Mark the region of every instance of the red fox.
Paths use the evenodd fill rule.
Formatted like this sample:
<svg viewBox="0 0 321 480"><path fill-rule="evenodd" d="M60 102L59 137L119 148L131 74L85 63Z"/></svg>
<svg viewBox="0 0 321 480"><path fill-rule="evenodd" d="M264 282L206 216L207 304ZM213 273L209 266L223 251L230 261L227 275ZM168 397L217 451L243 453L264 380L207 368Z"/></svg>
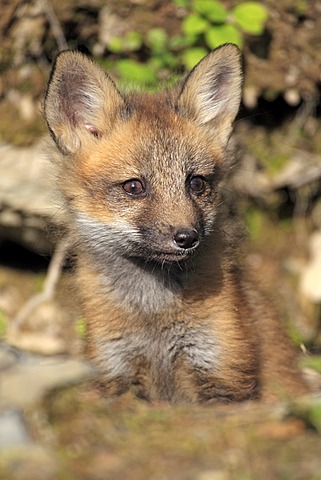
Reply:
<svg viewBox="0 0 321 480"><path fill-rule="evenodd" d="M258 398L271 398L278 393L302 394L307 388L296 367L296 357L282 330L276 315L249 283L238 264L227 230L229 221L221 191L234 163L229 140L241 100L242 82L241 56L238 47L227 43L210 53L196 65L183 82L170 89L154 93L131 92L121 93L107 74L80 52L65 51L58 55L51 74L44 102L45 117L52 137L58 148L59 182L66 201L77 258L76 283L87 326L86 355L99 367L101 387L106 395L118 395L132 387L140 398L174 402L230 402Z"/></svg>

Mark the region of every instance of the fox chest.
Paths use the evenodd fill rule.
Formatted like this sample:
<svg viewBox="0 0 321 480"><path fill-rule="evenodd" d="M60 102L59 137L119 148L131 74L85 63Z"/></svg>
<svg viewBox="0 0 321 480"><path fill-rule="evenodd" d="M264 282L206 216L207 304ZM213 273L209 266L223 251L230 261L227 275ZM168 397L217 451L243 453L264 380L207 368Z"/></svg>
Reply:
<svg viewBox="0 0 321 480"><path fill-rule="evenodd" d="M178 323L162 329L151 328L139 333L130 333L123 337L110 340L103 345L103 354L109 378L124 378L130 383L148 382L152 389L165 392L162 396L166 398L171 396L169 390L176 381L184 368L185 372L200 371L212 371L218 368L220 356L220 348L216 339L206 329L196 328L189 328L182 324Z"/></svg>

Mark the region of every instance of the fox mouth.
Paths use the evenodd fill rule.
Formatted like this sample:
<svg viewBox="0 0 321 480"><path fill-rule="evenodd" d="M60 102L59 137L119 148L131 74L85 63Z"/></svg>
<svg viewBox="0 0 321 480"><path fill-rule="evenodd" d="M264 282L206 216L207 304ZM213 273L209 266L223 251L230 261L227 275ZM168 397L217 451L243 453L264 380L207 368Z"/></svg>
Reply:
<svg viewBox="0 0 321 480"><path fill-rule="evenodd" d="M195 248L191 248L189 249L185 249L181 251L156 251L150 252L146 255L146 259L149 260L155 261L162 264L166 263L170 264L171 263L177 263L185 261L189 258L193 256L197 249Z"/></svg>

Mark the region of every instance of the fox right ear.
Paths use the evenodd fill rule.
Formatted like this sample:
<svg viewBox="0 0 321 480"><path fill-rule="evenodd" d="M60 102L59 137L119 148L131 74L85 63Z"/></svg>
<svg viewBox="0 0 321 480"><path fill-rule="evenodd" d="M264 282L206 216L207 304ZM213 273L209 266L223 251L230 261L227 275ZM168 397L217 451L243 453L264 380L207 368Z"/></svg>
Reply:
<svg viewBox="0 0 321 480"><path fill-rule="evenodd" d="M110 77L99 67L84 55L78 52L64 51L58 55L54 64L45 97L44 108L44 113L50 132L59 148L64 154L73 153L79 149L88 136L100 137L111 129L117 114L125 108L125 102Z"/></svg>
<svg viewBox="0 0 321 480"><path fill-rule="evenodd" d="M242 80L241 54L237 46L233 44L225 44L210 53L197 64L188 76L183 85L177 104L178 109L181 113L197 123L212 130L214 135L220 140L224 147L227 143L232 130L233 123L238 112L241 100Z"/></svg>

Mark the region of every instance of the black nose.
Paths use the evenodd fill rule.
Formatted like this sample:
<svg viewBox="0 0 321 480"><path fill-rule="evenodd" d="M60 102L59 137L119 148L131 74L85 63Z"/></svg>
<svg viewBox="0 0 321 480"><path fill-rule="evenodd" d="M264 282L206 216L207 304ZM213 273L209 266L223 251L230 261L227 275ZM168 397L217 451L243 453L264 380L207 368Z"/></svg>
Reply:
<svg viewBox="0 0 321 480"><path fill-rule="evenodd" d="M198 232L194 229L185 228L181 228L176 231L173 236L174 243L179 247L185 249L187 249L195 247L199 244L199 236Z"/></svg>

